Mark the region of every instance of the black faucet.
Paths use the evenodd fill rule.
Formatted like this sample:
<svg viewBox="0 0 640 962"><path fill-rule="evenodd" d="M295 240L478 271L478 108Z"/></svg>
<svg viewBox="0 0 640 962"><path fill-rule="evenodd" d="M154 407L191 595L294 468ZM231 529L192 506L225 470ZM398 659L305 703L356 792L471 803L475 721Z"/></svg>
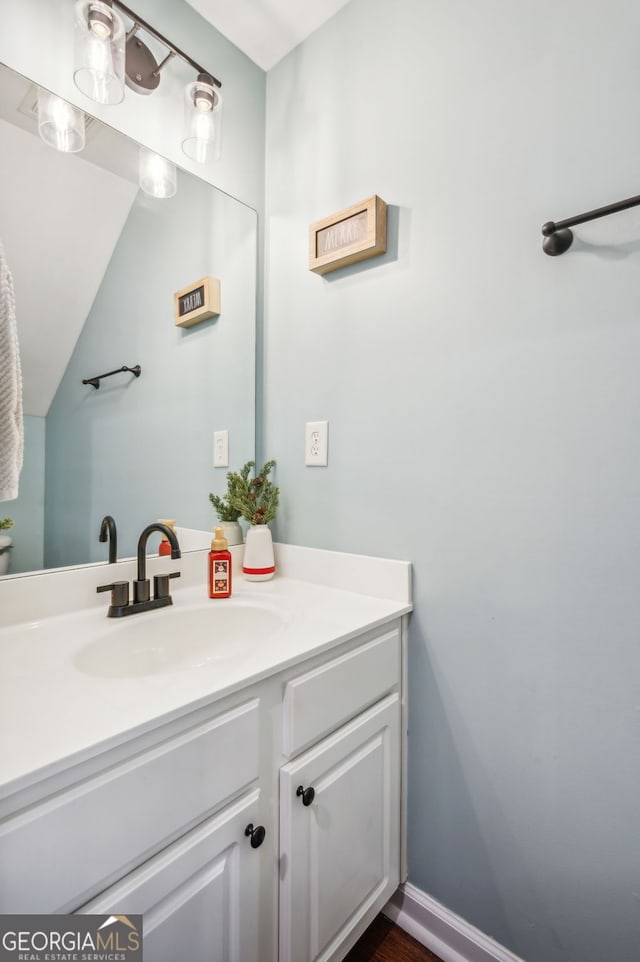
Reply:
<svg viewBox="0 0 640 962"><path fill-rule="evenodd" d="M102 519L99 536L99 541L103 543L109 541L109 556L108 563L113 564L117 562L117 533L116 524L112 516L107 515Z"/></svg>
<svg viewBox="0 0 640 962"><path fill-rule="evenodd" d="M157 531L166 536L171 546L171 558L175 560L181 558L181 553L175 532L165 524L158 522L147 525L140 534L137 551L137 578L133 583L133 604L149 602L150 592L150 583L146 576L146 544L151 533ZM171 576L154 576L154 593L157 597L157 587L156 582L158 578L165 578ZM172 603L169 596L169 602L164 603ZM168 595L168 584L167 586L167 597Z"/></svg>
<svg viewBox="0 0 640 962"><path fill-rule="evenodd" d="M150 583L146 576L146 546L148 538L153 531L158 531L166 536L171 546L171 558L175 560L182 556L175 532L166 525L156 522L144 528L139 538L137 553L137 577L133 582L133 601L129 603L129 582L119 581L97 587L97 592L112 590L111 604L108 610L108 617L120 617L174 604L169 592L169 579L180 577L180 571L154 576L154 597L150 599Z"/></svg>

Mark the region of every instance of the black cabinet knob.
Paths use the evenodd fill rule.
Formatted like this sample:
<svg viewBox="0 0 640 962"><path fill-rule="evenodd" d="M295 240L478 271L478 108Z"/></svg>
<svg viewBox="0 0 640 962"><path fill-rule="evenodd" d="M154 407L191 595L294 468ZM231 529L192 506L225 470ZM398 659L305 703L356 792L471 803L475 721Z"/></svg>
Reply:
<svg viewBox="0 0 640 962"><path fill-rule="evenodd" d="M315 797L315 790L311 787L304 789L302 785L297 787L296 796L298 797L302 796L302 801L304 806L306 807L311 805Z"/></svg>
<svg viewBox="0 0 640 962"><path fill-rule="evenodd" d="M245 836L251 837L251 848L258 848L263 843L266 833L265 827L261 825L254 827L253 823L249 823L245 830Z"/></svg>

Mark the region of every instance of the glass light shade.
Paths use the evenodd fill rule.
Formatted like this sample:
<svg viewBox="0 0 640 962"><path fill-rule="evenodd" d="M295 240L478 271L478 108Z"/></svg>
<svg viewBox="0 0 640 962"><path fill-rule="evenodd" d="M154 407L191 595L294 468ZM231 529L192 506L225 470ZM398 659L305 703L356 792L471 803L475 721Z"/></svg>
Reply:
<svg viewBox="0 0 640 962"><path fill-rule="evenodd" d="M82 150L85 145L85 114L79 109L74 107L55 95L45 90L39 89L37 107L39 135L45 143L63 152L76 152Z"/></svg>
<svg viewBox="0 0 640 962"><path fill-rule="evenodd" d="M154 198L168 198L175 195L177 188L177 173L175 165L159 155L140 147L139 156L139 184L144 193Z"/></svg>
<svg viewBox="0 0 640 962"><path fill-rule="evenodd" d="M221 148L222 99L219 91L207 82L198 80L185 87L184 108L184 126L182 144L182 151L195 162L204 163L219 159Z"/></svg>
<svg viewBox="0 0 640 962"><path fill-rule="evenodd" d="M74 81L79 90L99 104L112 105L120 103L124 97L125 51L125 31L123 21L115 10L101 0L79 0L75 5L75 54Z"/></svg>

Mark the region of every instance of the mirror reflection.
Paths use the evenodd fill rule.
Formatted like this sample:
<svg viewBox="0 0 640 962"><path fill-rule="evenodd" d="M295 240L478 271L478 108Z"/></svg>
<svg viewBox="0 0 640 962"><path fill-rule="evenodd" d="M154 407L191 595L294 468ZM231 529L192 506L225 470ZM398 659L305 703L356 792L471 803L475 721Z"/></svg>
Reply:
<svg viewBox="0 0 640 962"><path fill-rule="evenodd" d="M254 456L256 250L256 212L190 174L178 170L176 195L161 199L146 196L138 187L138 145L87 116L86 146L81 153L62 153L46 145L37 135L37 87L5 67L0 67L0 235L14 282L24 389L25 454L18 499L0 503L0 518L11 517L11 573L107 560L107 546L98 541L101 519L112 514L118 525L119 557L133 556L141 528L159 518L173 518L178 527L210 529L215 521L207 495L225 490L226 469L213 468L213 431L228 430L230 467L237 467ZM220 281L220 313L189 327L175 326L173 295L206 276ZM84 381L119 368L140 366L140 376L124 371L101 381L98 389Z"/></svg>

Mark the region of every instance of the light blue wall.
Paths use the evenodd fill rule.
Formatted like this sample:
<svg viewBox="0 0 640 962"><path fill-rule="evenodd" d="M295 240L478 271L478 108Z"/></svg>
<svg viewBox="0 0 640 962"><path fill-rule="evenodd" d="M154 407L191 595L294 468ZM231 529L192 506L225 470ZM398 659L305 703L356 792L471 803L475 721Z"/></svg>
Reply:
<svg viewBox="0 0 640 962"><path fill-rule="evenodd" d="M541 224L638 193L639 8L628 0L545 0L450 2L355 0L267 75L267 236L263 454L276 458L283 503L277 531L288 542L413 560L415 604L410 641L409 880L531 962L636 962L640 937L639 743L640 613L640 408L638 287L640 247L637 212L576 230L580 242L562 258L550 259L541 252ZM375 192L391 205L388 255L322 279L307 270L308 224ZM304 468L304 421L329 418L329 468Z"/></svg>
<svg viewBox="0 0 640 962"><path fill-rule="evenodd" d="M14 542L14 546L11 552L10 573L14 574L19 572L42 569L43 563L45 481L45 438L46 420L40 417L26 416L24 420L24 458L18 498L4 503L0 507L0 517L10 516L14 521L14 527L7 532Z"/></svg>
<svg viewBox="0 0 640 962"><path fill-rule="evenodd" d="M216 521L207 493L224 489L226 470L213 468L213 431L228 429L231 460L235 469L254 456L254 416L256 212L187 174L180 174L175 198L157 201L138 193L47 418L45 560L47 567L105 559L106 547L97 541L101 518L111 513L118 524L119 556L133 556L141 528L160 517L176 519L179 526L207 529ZM173 293L209 273L221 282L221 314L189 329L175 327ZM142 365L141 377L121 373L101 382L98 391L81 380L136 363Z"/></svg>

